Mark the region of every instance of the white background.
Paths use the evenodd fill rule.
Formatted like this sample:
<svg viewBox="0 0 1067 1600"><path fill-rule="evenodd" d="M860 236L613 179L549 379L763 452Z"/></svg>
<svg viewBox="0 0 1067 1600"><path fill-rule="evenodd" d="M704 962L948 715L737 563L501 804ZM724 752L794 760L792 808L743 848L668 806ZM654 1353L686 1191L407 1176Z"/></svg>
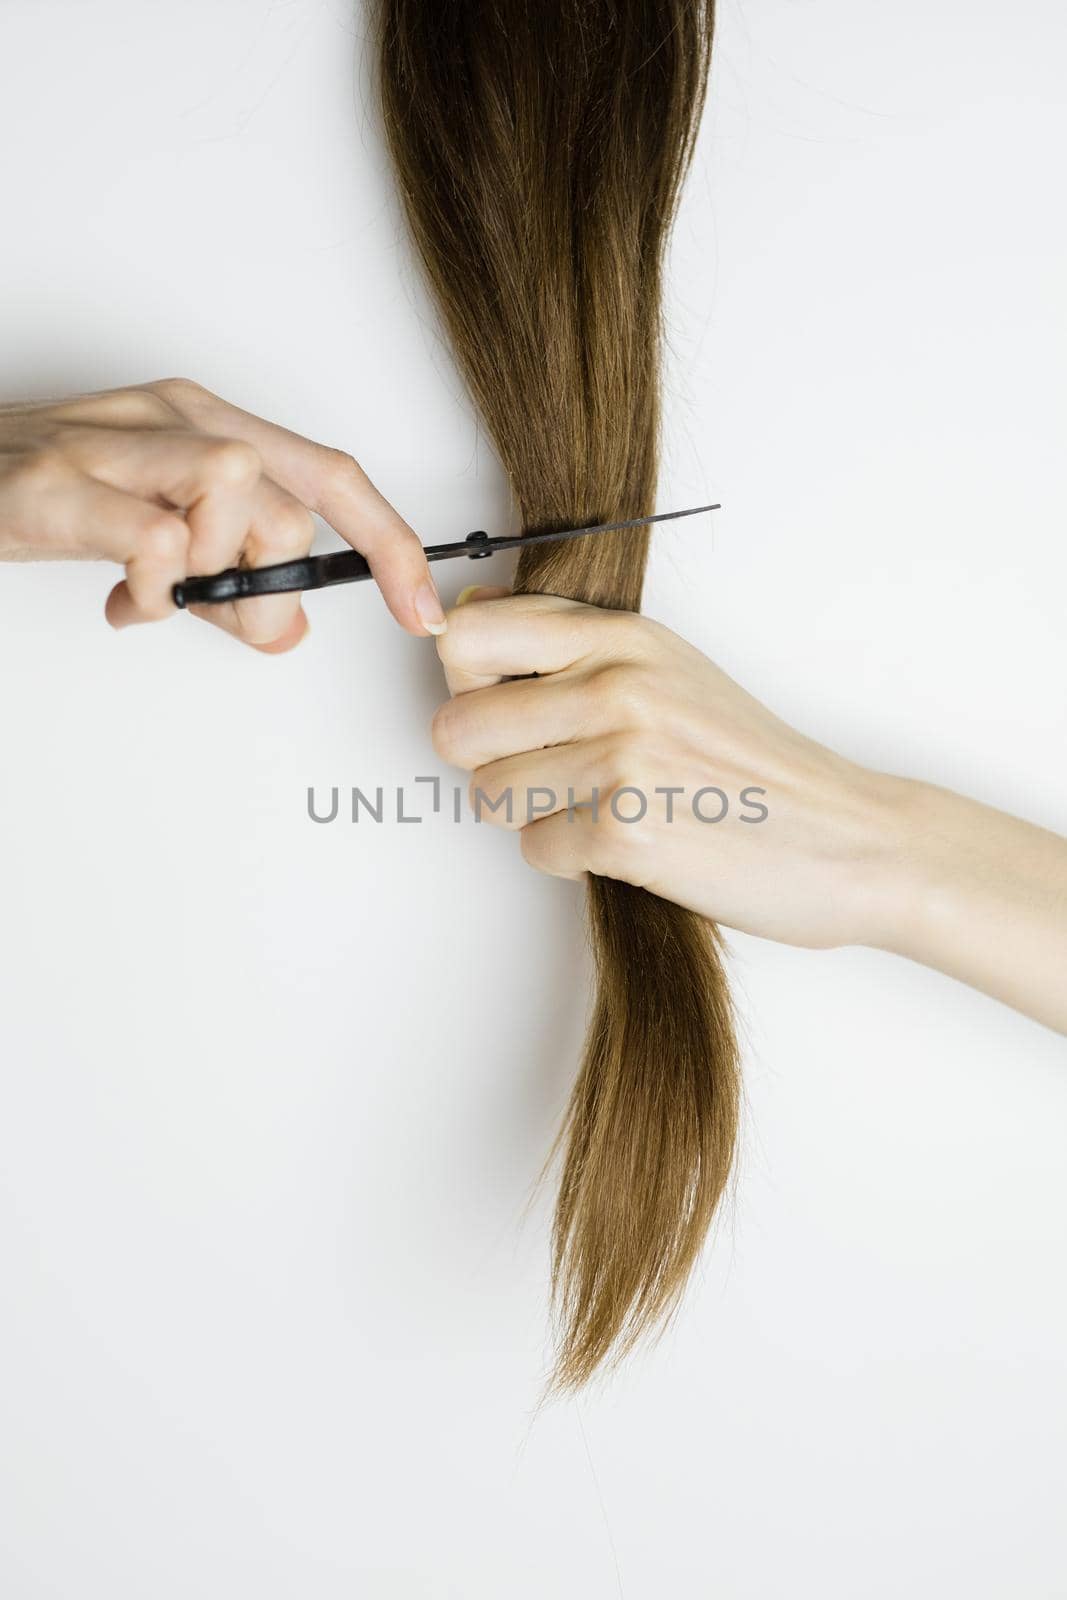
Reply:
<svg viewBox="0 0 1067 1600"><path fill-rule="evenodd" d="M426 730L443 688L432 644L401 635L370 588L311 597L312 636L291 659L265 660L186 618L114 636L100 618L112 574L100 567L0 569L3 705L0 1152L0 1589L7 1600L340 1599L811 1600L1054 1600L1067 1594L1064 1494L1067 1423L1067 1055L1063 1040L948 980L870 951L803 953L735 937L732 966L746 1028L747 1132L738 1192L673 1333L603 1390L542 1411L548 1193L522 1213L574 1073L588 991L578 891L527 870L512 838L469 822L315 827L305 815L306 786L391 784L439 770ZM1065 13L1057 0L731 0L723 6L710 114L674 249L665 508L719 496L722 517L659 534L648 605L804 730L862 761L932 778L1067 832L1065 673ZM0 18L0 362L5 400L181 374L357 455L428 542L506 526L507 497L411 263L366 89L361 21L344 0L5 1Z"/></svg>

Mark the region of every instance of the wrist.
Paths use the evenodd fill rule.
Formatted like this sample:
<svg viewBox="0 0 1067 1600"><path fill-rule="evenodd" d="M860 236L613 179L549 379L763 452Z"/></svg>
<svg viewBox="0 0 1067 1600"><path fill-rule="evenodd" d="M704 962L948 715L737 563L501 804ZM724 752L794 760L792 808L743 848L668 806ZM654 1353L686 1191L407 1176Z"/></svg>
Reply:
<svg viewBox="0 0 1067 1600"><path fill-rule="evenodd" d="M873 821L876 844L872 916L864 945L911 957L923 946L926 928L936 918L938 902L944 900L951 878L942 868L950 836L943 822L941 800L949 798L935 786L918 780L877 773L877 799Z"/></svg>

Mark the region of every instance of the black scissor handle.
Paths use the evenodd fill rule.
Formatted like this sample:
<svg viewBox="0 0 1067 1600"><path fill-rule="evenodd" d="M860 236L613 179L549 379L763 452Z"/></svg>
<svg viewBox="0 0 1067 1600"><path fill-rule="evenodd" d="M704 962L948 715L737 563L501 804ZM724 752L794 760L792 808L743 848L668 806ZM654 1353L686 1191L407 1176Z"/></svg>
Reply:
<svg viewBox="0 0 1067 1600"><path fill-rule="evenodd" d="M315 557L308 557L258 568L231 568L214 575L191 577L173 586L172 597L179 610L200 604L213 604L265 595L314 590L338 584L362 581L371 577L370 565L363 556L350 549ZM510 546L518 541L492 540L484 530L477 530L458 543L423 547L427 561L436 561L461 556L482 560L495 553L496 545Z"/></svg>
<svg viewBox="0 0 1067 1600"><path fill-rule="evenodd" d="M258 568L232 568L214 575L189 578L173 586L172 597L176 606L182 610L192 605L218 603L258 596L303 591L367 579L371 576L370 566L364 557L356 552L346 550L317 557L309 557Z"/></svg>

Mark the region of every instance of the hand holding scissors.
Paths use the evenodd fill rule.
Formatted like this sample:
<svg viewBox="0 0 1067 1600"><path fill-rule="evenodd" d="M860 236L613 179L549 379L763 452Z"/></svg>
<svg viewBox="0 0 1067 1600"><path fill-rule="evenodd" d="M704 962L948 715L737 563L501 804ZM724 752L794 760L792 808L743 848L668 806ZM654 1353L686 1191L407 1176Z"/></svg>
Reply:
<svg viewBox="0 0 1067 1600"><path fill-rule="evenodd" d="M0 560L111 559L127 569L107 600L106 617L114 627L162 619L175 613L174 587L192 577L237 565L257 569L306 557L314 536L313 511L325 519L358 554L401 627L420 635L443 630L444 616L419 539L351 457L250 414L186 380L168 380L61 401L0 407ZM196 612L259 650L275 653L294 647L308 626L297 591L273 589L237 602L231 598Z"/></svg>

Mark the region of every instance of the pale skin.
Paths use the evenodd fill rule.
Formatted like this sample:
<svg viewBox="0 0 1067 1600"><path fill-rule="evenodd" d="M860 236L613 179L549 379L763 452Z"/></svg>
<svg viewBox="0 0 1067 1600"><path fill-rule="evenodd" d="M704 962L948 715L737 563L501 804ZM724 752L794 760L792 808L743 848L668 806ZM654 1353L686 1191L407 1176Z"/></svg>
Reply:
<svg viewBox="0 0 1067 1600"><path fill-rule="evenodd" d="M106 619L116 628L173 616L172 585L188 575L289 559L308 552L317 513L366 558L394 616L413 635L435 633L452 696L433 719L438 754L472 773L472 798L484 820L520 831L523 856L544 872L577 879L590 872L642 885L725 926L801 947L868 945L910 957L991 995L1067 1034L1067 840L926 783L870 771L827 750L786 725L695 649L655 621L546 596L513 597L505 590L480 588L445 618L417 536L351 457L247 413L188 380L173 379L59 402L0 408L0 559L110 559L126 570L107 598ZM265 597L195 611L259 651L278 654L298 645L308 626L298 595ZM758 789L766 817L738 802ZM509 788L515 798L511 813L492 807ZM728 814L713 822L720 806L713 790L729 798ZM707 790L700 816L691 801Z"/></svg>
<svg viewBox="0 0 1067 1600"><path fill-rule="evenodd" d="M519 831L523 856L541 871L576 880L591 872L637 884L730 928L801 947L869 946L907 956L997 998L1052 1028L1067 1033L1067 839L932 785L868 770L833 753L785 724L694 648L656 621L547 596L511 597L505 589L467 590L437 645L452 696L435 714L434 747L445 760L472 773L471 800L483 820ZM698 819L690 797L712 787L728 796L731 808L721 821ZM755 785L767 817L745 822L736 798ZM706 793L701 814L714 820L722 803ZM680 789L667 821L666 788ZM514 802L510 819L501 800L510 789Z"/></svg>
<svg viewBox="0 0 1067 1600"><path fill-rule="evenodd" d="M445 618L418 537L351 457L244 411L188 379L165 380L61 401L0 407L0 560L109 559L126 568L106 602L106 619L115 628L165 619L176 613L170 591L183 578L239 565L260 566L304 556L312 545L315 512L365 557L394 617L409 633L425 635L443 630ZM280 654L298 644L308 629L299 595L281 595L191 610L260 651Z"/></svg>

